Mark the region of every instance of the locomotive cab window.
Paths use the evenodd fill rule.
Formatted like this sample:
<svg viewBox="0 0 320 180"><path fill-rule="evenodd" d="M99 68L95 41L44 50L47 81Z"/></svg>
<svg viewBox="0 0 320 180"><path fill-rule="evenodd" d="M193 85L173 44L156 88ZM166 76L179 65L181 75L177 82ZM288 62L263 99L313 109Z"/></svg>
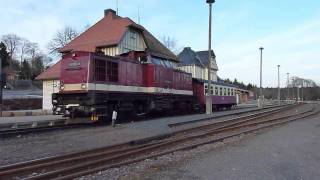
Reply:
<svg viewBox="0 0 320 180"><path fill-rule="evenodd" d="M98 81L105 81L106 79L106 61L102 60L96 60L95 63L95 80Z"/></svg>
<svg viewBox="0 0 320 180"><path fill-rule="evenodd" d="M118 63L109 61L107 63L107 80L111 82L118 82Z"/></svg>

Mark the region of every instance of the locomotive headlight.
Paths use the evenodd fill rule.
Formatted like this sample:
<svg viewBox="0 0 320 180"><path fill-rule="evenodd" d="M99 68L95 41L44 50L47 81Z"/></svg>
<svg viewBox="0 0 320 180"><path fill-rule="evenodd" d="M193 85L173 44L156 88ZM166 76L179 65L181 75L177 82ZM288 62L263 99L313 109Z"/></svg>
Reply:
<svg viewBox="0 0 320 180"><path fill-rule="evenodd" d="M86 89L86 84L81 84L81 88L84 89Z"/></svg>

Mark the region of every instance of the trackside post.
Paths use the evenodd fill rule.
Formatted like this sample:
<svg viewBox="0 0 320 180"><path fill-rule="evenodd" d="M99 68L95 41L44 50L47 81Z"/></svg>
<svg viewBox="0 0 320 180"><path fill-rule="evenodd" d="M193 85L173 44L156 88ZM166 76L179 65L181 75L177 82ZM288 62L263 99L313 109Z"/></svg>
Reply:
<svg viewBox="0 0 320 180"><path fill-rule="evenodd" d="M112 127L115 127L117 116L117 111L115 110L113 110L112 115Z"/></svg>

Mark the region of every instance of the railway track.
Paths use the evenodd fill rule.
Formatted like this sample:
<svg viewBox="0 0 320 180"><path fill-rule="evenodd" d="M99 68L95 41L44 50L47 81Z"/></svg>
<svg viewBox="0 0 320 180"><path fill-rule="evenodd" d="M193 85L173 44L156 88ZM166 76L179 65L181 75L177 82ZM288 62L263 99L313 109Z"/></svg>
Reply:
<svg viewBox="0 0 320 180"><path fill-rule="evenodd" d="M15 137L21 135L23 135L41 133L59 130L73 129L80 128L91 127L95 127L99 125L93 124L65 124L65 120L64 120L60 122L56 122L56 125L41 125L40 123L39 127L33 127L32 124L24 125L20 125L23 127L20 127L12 128L13 125L10 126L10 128L5 128L4 130L0 130L0 138L6 138ZM204 118L191 121L169 124L168 126L170 127L174 127L192 123L209 120L213 118L211 117L207 117L209 118ZM235 113L234 115L238 115L261 111L261 109L256 109L254 110L247 111ZM283 105L279 106L270 106L262 109L263 110L275 108L279 107L283 107ZM233 115L229 113L217 117L223 117ZM244 108L238 108L241 109L246 109Z"/></svg>
<svg viewBox="0 0 320 180"><path fill-rule="evenodd" d="M1 130L0 133L0 138L7 138L16 136L21 135L31 134L38 133L54 131L59 130L74 129L79 128L96 127L96 125L94 124L63 124L61 125L48 126L40 127L23 128L19 129L11 129Z"/></svg>
<svg viewBox="0 0 320 180"><path fill-rule="evenodd" d="M215 118L219 118L228 116L233 115L237 115L250 114L254 116L256 114L252 114L250 113L258 112L259 114L259 111L263 112L265 110L277 108L282 109L280 108L285 107L292 106L292 104L288 104L284 105L272 105L265 107L261 109L256 109L248 111L240 112L232 114L225 114L213 117ZM207 121L212 119L212 117L207 117L205 118L204 118L193 120L181 122L173 123L168 124L169 127L174 127L181 126L189 124L198 123L198 122ZM239 109L243 109L245 108L241 108Z"/></svg>
<svg viewBox="0 0 320 180"><path fill-rule="evenodd" d="M319 113L319 105L300 105L283 108L281 111L270 111L259 114L255 116L245 116L237 119L204 125L179 131L161 136L116 145L67 155L47 158L21 163L11 165L0 168L0 179L13 179L17 178L34 179L70 179L107 169L137 162L147 159L163 155L177 151L184 150L211 143L222 141L225 139L256 131L262 129L271 127L315 115Z"/></svg>

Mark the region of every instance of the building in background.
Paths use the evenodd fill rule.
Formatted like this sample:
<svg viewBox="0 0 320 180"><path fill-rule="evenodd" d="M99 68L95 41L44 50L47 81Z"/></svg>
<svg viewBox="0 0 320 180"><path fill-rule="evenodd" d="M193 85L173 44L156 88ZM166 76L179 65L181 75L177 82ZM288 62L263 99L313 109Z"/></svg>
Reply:
<svg viewBox="0 0 320 180"><path fill-rule="evenodd" d="M43 90L42 109L45 110L52 110L53 106L52 105L52 93L56 93L59 91L60 83L60 75L61 61L59 61L35 78L37 79L35 80L41 80L42 82Z"/></svg>
<svg viewBox="0 0 320 180"><path fill-rule="evenodd" d="M192 77L195 78L204 80L208 80L208 58L208 51L197 51L199 52L194 51L189 47L185 47L182 52L179 53L178 58L180 62L178 66L178 69L192 74ZM217 82L218 80L217 74L218 68L216 61L216 57L213 51L211 51L212 58L211 61L211 77L212 81Z"/></svg>

